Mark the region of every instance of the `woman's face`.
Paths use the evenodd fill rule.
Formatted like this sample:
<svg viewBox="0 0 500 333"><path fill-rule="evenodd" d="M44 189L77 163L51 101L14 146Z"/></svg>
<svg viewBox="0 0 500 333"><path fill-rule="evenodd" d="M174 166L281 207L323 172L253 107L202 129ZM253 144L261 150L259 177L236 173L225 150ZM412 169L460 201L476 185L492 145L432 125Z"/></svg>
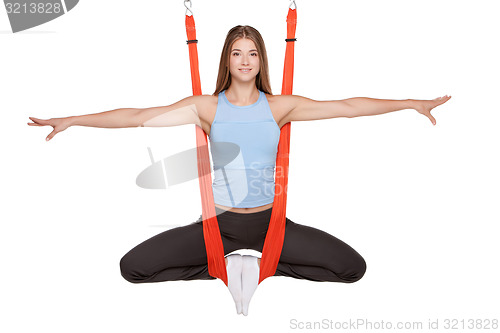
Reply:
<svg viewBox="0 0 500 333"><path fill-rule="evenodd" d="M240 38L233 43L230 55L230 73L233 80L237 80L247 82L255 79L260 69L260 62L257 48L252 40L244 38Z"/></svg>

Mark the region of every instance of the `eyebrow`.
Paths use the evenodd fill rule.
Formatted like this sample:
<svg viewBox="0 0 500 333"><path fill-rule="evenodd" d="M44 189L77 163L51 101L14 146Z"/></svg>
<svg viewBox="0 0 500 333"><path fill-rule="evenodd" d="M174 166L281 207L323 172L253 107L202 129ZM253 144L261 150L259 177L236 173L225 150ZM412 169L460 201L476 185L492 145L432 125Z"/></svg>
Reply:
<svg viewBox="0 0 500 333"><path fill-rule="evenodd" d="M231 50L231 52L234 51L242 51L239 49L235 49ZM249 50L249 52L255 51L259 51L255 49L251 49L253 50Z"/></svg>

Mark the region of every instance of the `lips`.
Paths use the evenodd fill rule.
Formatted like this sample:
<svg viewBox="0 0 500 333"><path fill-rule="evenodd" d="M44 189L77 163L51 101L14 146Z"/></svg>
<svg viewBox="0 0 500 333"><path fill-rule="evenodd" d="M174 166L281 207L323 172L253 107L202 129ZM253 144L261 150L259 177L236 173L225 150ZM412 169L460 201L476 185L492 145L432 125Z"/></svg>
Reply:
<svg viewBox="0 0 500 333"><path fill-rule="evenodd" d="M244 73L247 73L251 71L251 69L240 69L238 70Z"/></svg>

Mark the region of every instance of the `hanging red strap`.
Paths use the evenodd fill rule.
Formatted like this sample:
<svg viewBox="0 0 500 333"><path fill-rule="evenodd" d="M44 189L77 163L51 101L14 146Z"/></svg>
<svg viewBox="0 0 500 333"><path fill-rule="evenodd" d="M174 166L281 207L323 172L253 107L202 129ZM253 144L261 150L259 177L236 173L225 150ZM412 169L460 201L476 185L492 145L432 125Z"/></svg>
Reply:
<svg viewBox="0 0 500 333"><path fill-rule="evenodd" d="M280 139L278 146L275 176L275 194L272 214L263 249L260 265L260 269L259 284L265 279L275 274L282 250L285 233L286 221L286 209L288 177L290 139L290 133L291 125L290 122L281 127ZM294 54L294 46L297 16L296 8L294 9L289 8L287 19L287 39L284 68L282 87L282 95L287 95L292 94L293 82Z"/></svg>
<svg viewBox="0 0 500 333"><path fill-rule="evenodd" d="M226 267L224 259L224 249L216 216L214 200L213 197L210 161L208 147L207 136L201 127L196 126L196 139L197 151L198 171L202 205L203 232L207 256L209 275L220 279L228 286ZM186 15L186 30L188 41L193 95L202 95L199 71L198 56L195 24L193 16Z"/></svg>

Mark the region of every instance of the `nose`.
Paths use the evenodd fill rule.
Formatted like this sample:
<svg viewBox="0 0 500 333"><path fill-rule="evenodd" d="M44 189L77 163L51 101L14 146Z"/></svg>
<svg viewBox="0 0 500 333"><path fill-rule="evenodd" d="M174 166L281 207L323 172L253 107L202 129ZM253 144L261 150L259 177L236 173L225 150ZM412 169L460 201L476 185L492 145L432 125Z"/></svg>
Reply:
<svg viewBox="0 0 500 333"><path fill-rule="evenodd" d="M241 59L243 65L248 65L249 63L249 56L247 55L243 55L242 57L242 61Z"/></svg>

